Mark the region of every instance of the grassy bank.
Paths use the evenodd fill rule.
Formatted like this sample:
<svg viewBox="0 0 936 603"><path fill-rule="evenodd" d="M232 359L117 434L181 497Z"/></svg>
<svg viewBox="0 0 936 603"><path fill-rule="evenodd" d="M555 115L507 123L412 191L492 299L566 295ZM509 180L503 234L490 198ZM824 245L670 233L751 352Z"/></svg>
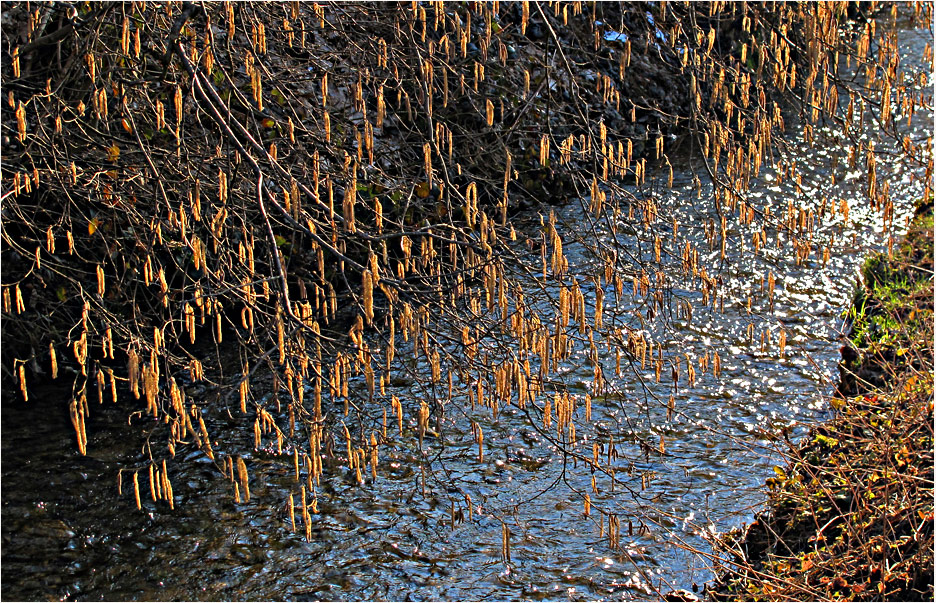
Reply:
<svg viewBox="0 0 936 603"><path fill-rule="evenodd" d="M852 329L843 351L839 396L831 402L837 411L835 419L813 429L804 441L789 446L789 463L766 482L770 490L768 508L745 531L730 535L722 544L731 561L724 565L710 594L714 600L933 600L933 200L920 208L900 249L868 259L863 269L863 283L851 311Z"/></svg>

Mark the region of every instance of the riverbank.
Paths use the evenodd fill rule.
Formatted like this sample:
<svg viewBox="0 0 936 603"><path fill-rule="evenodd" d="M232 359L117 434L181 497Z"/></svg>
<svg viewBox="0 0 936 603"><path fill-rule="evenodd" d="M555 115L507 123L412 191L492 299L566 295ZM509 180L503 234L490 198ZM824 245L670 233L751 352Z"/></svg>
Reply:
<svg viewBox="0 0 936 603"><path fill-rule="evenodd" d="M730 560L720 568L719 577L709 594L713 600L737 601L814 600L933 600L933 204L931 199L919 209L901 248L870 258L863 267L863 283L850 314L852 328L843 352L839 397L832 400L836 418L813 429L802 443L789 443L787 468L775 468L776 476L766 480L770 490L767 510L742 532L734 532L720 543Z"/></svg>

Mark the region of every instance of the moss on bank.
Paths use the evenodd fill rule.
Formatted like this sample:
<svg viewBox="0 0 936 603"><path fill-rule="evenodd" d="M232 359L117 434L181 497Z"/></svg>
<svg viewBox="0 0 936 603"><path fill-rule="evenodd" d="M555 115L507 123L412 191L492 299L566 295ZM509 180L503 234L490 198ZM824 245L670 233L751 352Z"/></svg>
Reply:
<svg viewBox="0 0 936 603"><path fill-rule="evenodd" d="M840 396L831 402L838 414L832 421L814 428L803 442L789 445L789 465L767 480L770 489L768 509L743 531L730 534L721 544L730 560L720 568L719 577L708 593L714 600L933 600L933 454L933 204L931 199L919 209L904 243L889 256L883 253L868 260L863 269L864 282L851 313L853 327L842 353Z"/></svg>

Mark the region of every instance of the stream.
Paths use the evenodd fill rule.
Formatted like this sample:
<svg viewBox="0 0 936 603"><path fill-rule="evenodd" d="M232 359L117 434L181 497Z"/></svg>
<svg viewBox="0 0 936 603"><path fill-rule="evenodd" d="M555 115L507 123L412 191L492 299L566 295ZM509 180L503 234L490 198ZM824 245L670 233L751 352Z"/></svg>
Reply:
<svg viewBox="0 0 936 603"><path fill-rule="evenodd" d="M4 403L2 413L2 598L9 600L281 600L286 599L389 600L642 599L660 590L699 587L712 578L705 555L712 553L709 537L750 521L765 499L764 481L782 461L775 433L787 427L795 439L811 423L830 417L825 398L833 391L848 306L862 259L899 238L924 188L924 168L891 155L878 158L878 181L888 182L895 207L894 229L886 232L879 213L867 207L864 178L846 166L847 142L816 124L816 142L807 146L798 135L783 159L802 175L799 184L766 167L751 185L749 203L780 218L790 204L817 212L816 244L835 239L828 262L815 253L798 265L785 236L778 248L776 231L768 232L768 245L756 255L750 247L753 228L730 221L725 260L706 243L704 223L716 218L705 184L698 199L693 181L703 165L687 153L675 165L673 188L658 185L652 192L667 218L659 232L671 236L671 218L679 224L679 237L698 246L702 265L718 266L725 296L722 309L703 304L701 295L677 278L670 283L674 311L649 319L627 280L620 302L606 284L606 321L641 327L671 354L687 354L696 364L703 355L718 352L722 375L700 371L692 387L681 379L671 414L666 407L674 386L669 378L658 384L651 364L624 368L617 377L614 353L607 353L601 363L613 393L592 400L592 430L582 430L582 451L591 457L592 442L614 437L616 484L600 477L594 490L590 469L565 457L513 406L469 415L485 430L485 459L479 462L468 413L448 412L441 427L446 442L427 437L428 470L417 447L401 445L382 451L378 481L361 486L346 468L326 465L313 518L311 542L290 529L287 499L296 490L290 466L261 451L245 455L251 470L251 502L235 505L230 487L202 452L185 448L172 470L175 510L147 501L139 512L131 496L117 494L117 469L139 462L143 441L126 435L127 410L121 405L92 406L87 457L78 455L67 411L62 387L31 387L31 402ZM653 248L638 249L622 223L615 234L590 222L586 201L554 208L572 275L592 261L586 247L601 237L616 237L636 255L652 259ZM580 405L594 372L580 347L557 374ZM923 48L934 33L924 29L900 31L903 64L922 65ZM916 145L933 135L933 112L919 107L908 128L906 116L896 117ZM411 418L424 394L416 385L399 378L387 389L402 400ZM607 512L618 520L620 547L608 547ZM582 280L587 307L594 307L595 284ZM587 518L577 492L590 493L593 510ZM641 442L665 443L665 456L648 451ZM510 531L510 562L503 559L504 526ZM680 301L692 305L691 321L674 309ZM785 355L780 355L777 340L781 328L787 335ZM765 292L770 273L777 279L771 302ZM537 308L536 288L525 288L528 304ZM244 449L253 449L253 434L244 428ZM762 344L764 329L771 329L772 345ZM830 202L823 216L817 210L822 198Z"/></svg>

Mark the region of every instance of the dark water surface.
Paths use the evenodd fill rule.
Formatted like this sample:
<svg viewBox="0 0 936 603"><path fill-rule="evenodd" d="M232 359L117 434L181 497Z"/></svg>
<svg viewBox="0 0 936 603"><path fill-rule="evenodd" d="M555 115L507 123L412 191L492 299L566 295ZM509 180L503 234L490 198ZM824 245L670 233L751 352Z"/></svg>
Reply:
<svg viewBox="0 0 936 603"><path fill-rule="evenodd" d="M690 551L711 551L706 536L747 522L764 499L763 482L779 459L766 432L827 417L824 401L835 379L844 309L851 299L859 260L899 235L923 189L921 166L879 158L879 182L888 181L897 211L896 230L885 234L880 218L863 200L864 181L846 168L847 143L818 130L816 144L795 146L785 159L802 173L800 188L767 169L748 195L755 206L783 216L788 204L817 208L822 198L850 204L849 220L829 211L819 220L815 241L837 240L826 266L814 255L798 266L786 242L779 250L771 231L767 250L751 253L751 230L734 225L720 275L728 285L723 313L705 309L700 296L676 282L672 296L693 303L692 321L673 315L645 321L648 335L664 338L666 353L687 353L694 361L717 350L722 362L722 376L698 375L695 387L679 386L675 417L667 421L666 403L673 390L668 378L657 386L651 364L616 374L613 352L602 361L616 394L593 401L593 429L582 433L581 451L589 457L593 440L607 444L609 434L628 434L615 442L617 485L600 478L594 493L589 469L563 457L517 408L503 408L495 419L490 412L450 412L442 426L446 444L427 439L429 470L420 470L422 455L414 443L383 452L378 482L360 487L346 468L327 466L318 496L311 543L290 531L286 501L295 488L289 467L258 452L250 455L252 501L234 505L229 486L200 451L172 470L175 510L147 503L137 512L132 496L117 496L117 469L138 462L146 441L121 435L128 411L116 406L92 407L87 458L77 454L64 400L49 399L61 390L33 388L31 398L46 396L45 402L2 406L2 595L4 599L353 599L650 599L651 588L687 588L710 578L705 558ZM702 166L687 158L676 169L674 188L657 192L665 215L677 218L681 235L708 253L702 224L715 216L705 193L697 201L691 180ZM612 237L575 202L556 211L570 264L581 267L591 261L585 249L599 237ZM594 374L582 348L559 372L572 393L581 401ZM598 511L585 519L578 492L591 494L593 505L617 516L621 524L620 550L612 550L598 525ZM605 310L607 320L633 326L645 308L631 299L629 279L619 305ZM931 30L901 31L905 61L920 61ZM402 378L389 389L401 398L410 418L425 394ZM932 113L918 109L908 133L917 144L933 134ZM487 445L484 461L479 462L468 418L482 425ZM761 287L771 272L777 277L772 312ZM665 438L666 456L644 452L639 440L656 443ZM502 559L502 525L511 529L510 563ZM646 259L653 249L637 250L622 227L615 236ZM786 355L781 358L775 342L781 328L788 333ZM537 308L548 302L525 287L528 304ZM581 282L588 306L594 305L594 284ZM759 335L770 327L775 345L762 347ZM244 450L252 450L253 434L244 430ZM605 306L615 306L611 287L605 291ZM464 495L472 496L472 515L469 521Z"/></svg>

